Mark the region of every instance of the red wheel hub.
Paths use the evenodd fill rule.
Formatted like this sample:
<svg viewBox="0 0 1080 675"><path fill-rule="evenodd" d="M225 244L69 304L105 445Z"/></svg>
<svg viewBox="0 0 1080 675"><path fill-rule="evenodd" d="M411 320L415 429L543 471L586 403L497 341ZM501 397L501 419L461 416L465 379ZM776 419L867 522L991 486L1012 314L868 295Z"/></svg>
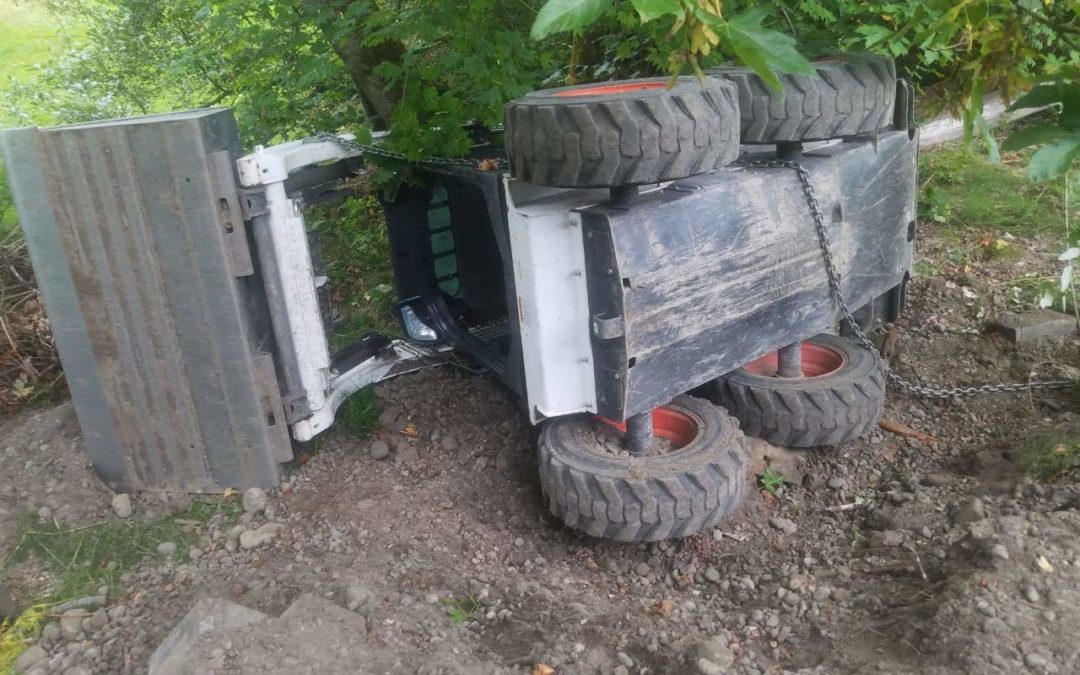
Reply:
<svg viewBox="0 0 1080 675"><path fill-rule="evenodd" d="M846 364L846 358L842 353L829 347L811 342L802 342L801 347L802 371L805 378L821 377L837 371ZM778 377L778 352L772 352L747 364L743 368L752 374L767 377Z"/></svg>
<svg viewBox="0 0 1080 675"><path fill-rule="evenodd" d="M654 436L670 441L676 449L682 448L694 440L698 434L698 424L692 417L672 407L663 406L652 410L653 432ZM600 421L625 434L626 428L625 423L618 423L598 416Z"/></svg>
<svg viewBox="0 0 1080 675"><path fill-rule="evenodd" d="M666 82L630 82L626 83L602 85L569 90L556 93L555 95L559 97L569 97L627 93L641 91L663 89L667 87Z"/></svg>

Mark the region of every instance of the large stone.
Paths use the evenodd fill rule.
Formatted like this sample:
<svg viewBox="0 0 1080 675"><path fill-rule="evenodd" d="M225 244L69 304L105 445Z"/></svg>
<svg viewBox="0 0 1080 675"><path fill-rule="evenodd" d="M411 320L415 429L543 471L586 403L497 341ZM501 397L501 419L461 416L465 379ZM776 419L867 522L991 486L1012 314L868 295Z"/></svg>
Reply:
<svg viewBox="0 0 1080 675"><path fill-rule="evenodd" d="M45 662L48 657L47 652L39 645L33 645L22 653L14 662L14 673L28 673L34 665Z"/></svg>
<svg viewBox="0 0 1080 675"><path fill-rule="evenodd" d="M264 613L222 599L205 599L198 602L174 628L152 655L148 667L148 675L180 675L189 673L188 662L191 653L200 637L212 632L217 632L261 622L268 618Z"/></svg>
<svg viewBox="0 0 1080 675"><path fill-rule="evenodd" d="M1016 344L1028 344L1043 339L1055 339L1077 335L1076 320L1073 316L1045 309L1036 309L1021 313L1006 312L999 318L988 321L986 325L987 332L997 334Z"/></svg>
<svg viewBox="0 0 1080 675"><path fill-rule="evenodd" d="M82 608L74 608L67 611L59 619L61 635L66 639L71 640L77 638L82 631L82 624L83 620L90 616L90 612Z"/></svg>

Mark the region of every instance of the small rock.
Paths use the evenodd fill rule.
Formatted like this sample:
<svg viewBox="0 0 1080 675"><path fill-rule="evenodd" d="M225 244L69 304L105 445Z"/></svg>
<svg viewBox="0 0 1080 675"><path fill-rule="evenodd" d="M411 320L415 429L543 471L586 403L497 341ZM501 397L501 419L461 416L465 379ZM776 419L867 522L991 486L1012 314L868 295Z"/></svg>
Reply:
<svg viewBox="0 0 1080 675"><path fill-rule="evenodd" d="M261 546L269 542L270 538L264 536L253 530L249 530L242 533L239 538L239 544L242 549L247 550L253 549Z"/></svg>
<svg viewBox="0 0 1080 675"><path fill-rule="evenodd" d="M416 446L411 444L404 444L399 447L394 462L400 464L415 462L419 459L419 452Z"/></svg>
<svg viewBox="0 0 1080 675"><path fill-rule="evenodd" d="M1007 547L999 543L992 546L991 545L990 552L991 557L1005 561L1009 560L1009 553Z"/></svg>
<svg viewBox="0 0 1080 675"><path fill-rule="evenodd" d="M841 603L850 601L852 596L851 592L847 589L843 588L835 588L832 593L832 599L837 602Z"/></svg>
<svg viewBox="0 0 1080 675"><path fill-rule="evenodd" d="M699 672L704 674L719 673L727 673L734 663L734 654L723 639L719 637L700 641L695 646L695 654Z"/></svg>
<svg viewBox="0 0 1080 675"><path fill-rule="evenodd" d="M960 505L953 517L953 521L955 525L964 525L976 522L982 520L986 517L984 503L978 498L973 498Z"/></svg>
<svg viewBox="0 0 1080 675"><path fill-rule="evenodd" d="M89 617L89 612L81 608L75 608L64 613L60 618L59 622L61 635L68 640L76 639L82 632L82 628L83 620Z"/></svg>
<svg viewBox="0 0 1080 675"><path fill-rule="evenodd" d="M118 494L113 496L111 503L111 507L118 518L125 519L130 517L133 513L133 508L129 494Z"/></svg>
<svg viewBox="0 0 1080 675"><path fill-rule="evenodd" d="M267 496L264 490L257 487L253 487L245 491L242 502L245 513L250 513L257 514L265 511L267 504Z"/></svg>
<svg viewBox="0 0 1080 675"><path fill-rule="evenodd" d="M719 572L714 566L710 566L705 569L704 575L705 579L711 583L715 583L719 581L721 577Z"/></svg>
<svg viewBox="0 0 1080 675"><path fill-rule="evenodd" d="M795 522L789 519L777 516L776 516L769 519L769 524L775 529L779 530L788 535L793 534L798 530L797 526Z"/></svg>
<svg viewBox="0 0 1080 675"><path fill-rule="evenodd" d="M948 475L942 474L929 474L923 477L922 482L929 487L943 487L948 485L953 481Z"/></svg>
<svg viewBox="0 0 1080 675"><path fill-rule="evenodd" d="M27 672L34 666L45 661L48 657L47 652L39 645L33 645L21 654L14 662L14 671L17 673L23 673Z"/></svg>
<svg viewBox="0 0 1080 675"><path fill-rule="evenodd" d="M617 659L621 664L627 668L633 668L634 662L632 658L624 652L617 652Z"/></svg>
<svg viewBox="0 0 1080 675"><path fill-rule="evenodd" d="M177 549L177 544L174 542L163 542L157 546L157 553L163 557L172 557L175 553Z"/></svg>
<svg viewBox="0 0 1080 675"><path fill-rule="evenodd" d="M697 670L700 675L725 675L725 670L718 665L704 658L697 660Z"/></svg>
<svg viewBox="0 0 1080 675"><path fill-rule="evenodd" d="M1030 653L1024 656L1024 661L1027 666L1031 668L1040 669L1045 668L1048 664L1047 658L1037 653Z"/></svg>
<svg viewBox="0 0 1080 675"><path fill-rule="evenodd" d="M627 667L620 664L613 669L613 675L630 675L630 672Z"/></svg>
<svg viewBox="0 0 1080 675"><path fill-rule="evenodd" d="M836 490L844 489L847 485L847 481L843 478L838 476L835 476L828 479L827 483L827 487L831 489Z"/></svg>
<svg viewBox="0 0 1080 675"><path fill-rule="evenodd" d="M648 576L650 572L650 568L648 564L644 562L640 562L636 564L634 569L636 574L640 576L644 577Z"/></svg>
<svg viewBox="0 0 1080 675"><path fill-rule="evenodd" d="M1038 603L1041 597L1039 591L1033 586L1027 586L1024 591L1024 596L1029 602L1034 603Z"/></svg>
<svg viewBox="0 0 1080 675"><path fill-rule="evenodd" d="M369 454L372 459L377 460L381 460L385 459L389 456L390 452L388 444L381 440L375 439L369 446Z"/></svg>
<svg viewBox="0 0 1080 675"><path fill-rule="evenodd" d="M983 631L989 634L996 635L1006 634L1009 630L1008 625L1001 619L997 617L988 617L983 623Z"/></svg>
<svg viewBox="0 0 1080 675"><path fill-rule="evenodd" d="M91 671L82 666L72 666L63 671L63 675L91 675Z"/></svg>
<svg viewBox="0 0 1080 675"><path fill-rule="evenodd" d="M240 536L246 529L241 525L237 525L232 527L227 535L227 541L238 541Z"/></svg>

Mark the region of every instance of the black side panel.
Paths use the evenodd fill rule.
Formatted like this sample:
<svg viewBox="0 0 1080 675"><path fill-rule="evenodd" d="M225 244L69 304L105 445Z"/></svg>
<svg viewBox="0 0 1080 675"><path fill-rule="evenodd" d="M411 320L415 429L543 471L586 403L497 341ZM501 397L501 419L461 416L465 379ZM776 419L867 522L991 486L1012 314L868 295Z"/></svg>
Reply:
<svg viewBox="0 0 1080 675"><path fill-rule="evenodd" d="M417 168L417 185L404 185L384 204L399 302L409 302L425 322L437 330L442 340L477 359L519 396L525 395L519 324L516 315L517 304L503 186L503 172L479 171L467 167ZM493 325L507 337L493 344L488 338ZM448 211L450 221L445 227L434 219L444 219L443 204Z"/></svg>
<svg viewBox="0 0 1080 675"><path fill-rule="evenodd" d="M598 248L586 257L592 315L622 316L622 339L594 340L597 387L607 400L599 401L599 414L616 419L643 412L781 346L823 332L835 332L837 316L830 297L821 252L801 185L792 169L729 169L695 177L641 197L629 210L597 206L582 213L584 227L596 237L609 236L615 264ZM908 241L909 222L914 218L916 141L906 131L884 134L874 141L837 144L800 160L809 172L824 215L846 298L852 307L860 307L900 284L912 265L912 243ZM609 324L604 328L607 335L620 333ZM607 280L614 273L618 286Z"/></svg>

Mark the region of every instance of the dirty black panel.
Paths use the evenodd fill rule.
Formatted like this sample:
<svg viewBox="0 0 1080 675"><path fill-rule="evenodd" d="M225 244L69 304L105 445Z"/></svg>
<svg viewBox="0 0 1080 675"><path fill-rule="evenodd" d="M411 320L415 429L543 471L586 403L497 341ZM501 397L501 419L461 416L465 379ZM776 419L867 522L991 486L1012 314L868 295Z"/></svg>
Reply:
<svg viewBox="0 0 1080 675"><path fill-rule="evenodd" d="M616 261L610 231L605 220L585 218L583 220L587 288L590 311L590 326L596 386L597 413L604 417L619 419L625 404L625 373L628 369L622 286L622 275Z"/></svg>
<svg viewBox="0 0 1080 675"><path fill-rule="evenodd" d="M716 172L691 178L639 198L631 209L598 206L581 213L585 228L609 232L619 277L625 333L623 341L594 341L598 393L623 387L622 406L609 408L606 415L617 420L648 410L770 351L821 332L836 332L837 315L830 298L821 252L801 185L791 169L748 169L729 167ZM807 155L801 161L809 171L824 214L846 297L851 307L861 307L900 284L912 265L912 243L907 240L909 222L914 218L916 141L905 132L887 133L874 140L837 144ZM591 303L594 297L593 281L604 278L608 264L590 255L587 259ZM591 314L610 310L611 303L591 308Z"/></svg>

